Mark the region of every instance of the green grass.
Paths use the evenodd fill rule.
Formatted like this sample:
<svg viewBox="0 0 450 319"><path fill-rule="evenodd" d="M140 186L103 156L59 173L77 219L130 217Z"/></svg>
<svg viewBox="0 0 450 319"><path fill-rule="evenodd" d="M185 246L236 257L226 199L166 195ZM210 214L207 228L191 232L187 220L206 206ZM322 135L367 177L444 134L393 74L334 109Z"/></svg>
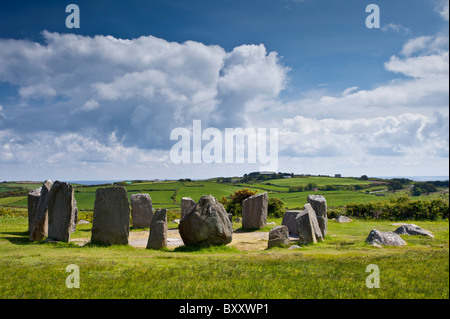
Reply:
<svg viewBox="0 0 450 319"><path fill-rule="evenodd" d="M198 185L193 187L183 187L178 191L177 196L177 202L181 204L182 197L191 197L194 201L198 201L202 195L212 195L218 199L220 199L224 196L228 196L233 193L233 191L240 189L240 187L235 186L228 184L221 184L213 182L202 182L201 184L202 186Z"/></svg>
<svg viewBox="0 0 450 319"><path fill-rule="evenodd" d="M342 178L310 176L296 178L270 180L265 182L235 183L227 183L221 184L211 180L184 182L175 181L134 183L125 186L129 196L134 193L148 193L151 197L155 208L165 208L179 210L182 197L190 197L196 201L203 195L212 195L220 200L223 196L228 197L235 191L244 188L248 188L261 192L268 192L270 197L280 198L288 209L301 209L306 202L308 194L320 194L326 196L328 207L341 207L351 203L366 203L372 201L385 201L399 194L408 192L407 189L396 193L388 192L383 192L381 197L375 194L369 194L365 192L386 189L386 185L376 185L366 189L350 191L315 191L289 192L289 186L305 186L312 182L319 186L332 185L368 185L373 183L369 180L365 181L354 178ZM81 210L93 210L96 190L99 186L82 186L76 188L75 197L77 201L77 207ZM26 196L17 197L0 198L0 206L13 206L26 208L27 204ZM19 185L34 188L40 184L28 184L9 182L4 184L0 187L15 187Z"/></svg>
<svg viewBox="0 0 450 319"><path fill-rule="evenodd" d="M364 299L381 298L449 298L449 234L448 221L415 223L435 233L435 239L402 236L409 244L405 247L392 247L380 249L368 246L364 241L371 229L394 230L393 222L383 221L356 221L349 224L340 224L330 220L326 239L323 243L305 246L297 250L273 249L249 252L230 247L217 247L202 249L181 248L155 251L124 246L105 247L89 245L82 247L72 244L29 243L26 217L2 216L0 222L0 298L220 298L252 299L257 298L279 299L328 298L360 298ZM380 289L368 289L364 284L368 275L365 271L368 264L377 264L380 269ZM68 264L76 264L80 269L80 289L66 289L65 282L68 275L65 271ZM73 237L90 237L90 225L79 226Z"/></svg>
<svg viewBox="0 0 450 319"><path fill-rule="evenodd" d="M372 182L368 180L366 181L354 178L338 178L332 177L310 176L306 176L298 178L278 179L272 180L265 182L273 185L284 186L305 186L310 183L314 183L318 186L333 185L368 185Z"/></svg>
<svg viewBox="0 0 450 319"><path fill-rule="evenodd" d="M0 198L0 206L27 206L27 196L18 196L14 197L10 197Z"/></svg>
<svg viewBox="0 0 450 319"><path fill-rule="evenodd" d="M275 197L280 199L284 202L285 206L289 209L301 209L303 205L307 203L307 199L308 195L322 195L326 198L328 207L337 207L344 206L351 203L365 203L373 201L385 201L394 196L398 196L398 194L389 193L384 196L377 196L374 194L367 194L362 191L302 191L304 192L280 193L275 193L269 194L269 197Z"/></svg>
<svg viewBox="0 0 450 319"><path fill-rule="evenodd" d="M4 183L0 183L0 193L11 188L15 188L22 187L26 189L30 190L41 187L42 186L42 182L25 182L27 183L21 182L8 182Z"/></svg>

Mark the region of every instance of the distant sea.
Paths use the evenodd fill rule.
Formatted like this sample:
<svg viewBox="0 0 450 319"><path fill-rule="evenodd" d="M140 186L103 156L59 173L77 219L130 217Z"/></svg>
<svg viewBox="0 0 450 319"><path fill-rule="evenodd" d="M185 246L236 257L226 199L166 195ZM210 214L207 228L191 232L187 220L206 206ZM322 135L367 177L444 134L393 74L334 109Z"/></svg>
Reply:
<svg viewBox="0 0 450 319"><path fill-rule="evenodd" d="M418 182L435 181L444 181L449 180L449 176L374 176L377 178L387 179L402 178L410 179L410 180Z"/></svg>

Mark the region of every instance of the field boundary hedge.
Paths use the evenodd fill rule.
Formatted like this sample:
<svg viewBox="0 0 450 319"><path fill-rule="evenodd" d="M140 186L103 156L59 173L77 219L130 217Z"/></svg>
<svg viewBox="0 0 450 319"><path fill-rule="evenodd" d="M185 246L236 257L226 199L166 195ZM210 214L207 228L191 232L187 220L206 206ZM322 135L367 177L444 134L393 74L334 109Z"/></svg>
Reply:
<svg viewBox="0 0 450 319"><path fill-rule="evenodd" d="M349 217L368 219L401 220L433 220L448 219L449 215L449 203L448 199L427 199L411 200L408 196L403 196L387 202L382 201L356 204L347 204L344 210L345 215ZM336 217L337 213L332 211L330 218Z"/></svg>

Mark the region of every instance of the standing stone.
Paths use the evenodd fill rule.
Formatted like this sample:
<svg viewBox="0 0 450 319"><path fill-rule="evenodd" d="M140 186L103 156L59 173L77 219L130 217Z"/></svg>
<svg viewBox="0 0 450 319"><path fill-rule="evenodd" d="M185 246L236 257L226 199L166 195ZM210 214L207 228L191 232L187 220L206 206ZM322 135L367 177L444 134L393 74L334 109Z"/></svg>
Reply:
<svg viewBox="0 0 450 319"><path fill-rule="evenodd" d="M76 231L76 227L78 223L78 213L77 202L74 196L73 201L73 219L71 233L75 232Z"/></svg>
<svg viewBox="0 0 450 319"><path fill-rule="evenodd" d="M53 182L50 180L46 180L41 188L41 192L37 210L33 224L33 228L30 234L30 241L40 241L46 238L48 234L48 202L51 186L52 188Z"/></svg>
<svg viewBox="0 0 450 319"><path fill-rule="evenodd" d="M167 209L157 209L151 221L150 226L149 236L147 245L146 249L161 249L167 247Z"/></svg>
<svg viewBox="0 0 450 319"><path fill-rule="evenodd" d="M223 206L213 195L205 195L200 198L198 203L192 211L181 219L179 226L179 232L183 241L186 246L194 246L205 247L219 245L226 245L232 241L233 227Z"/></svg>
<svg viewBox="0 0 450 319"><path fill-rule="evenodd" d="M297 216L301 211L297 210L293 211L286 211L283 217L282 221L282 225L283 225L287 226L289 233L292 236L298 236L298 230L297 225L295 219Z"/></svg>
<svg viewBox="0 0 450 319"><path fill-rule="evenodd" d="M242 227L245 229L260 229L266 226L267 217L268 211L268 195L266 191L265 193L254 195L250 197L245 199L242 203Z"/></svg>
<svg viewBox="0 0 450 319"><path fill-rule="evenodd" d="M307 201L311 206L314 210L316 215L320 230L321 230L323 239L326 236L327 232L327 224L328 220L327 213L327 205L325 197L321 195L308 195Z"/></svg>
<svg viewBox="0 0 450 319"><path fill-rule="evenodd" d="M129 203L127 195L127 190L123 187L107 187L105 188L98 188L96 192L94 207L94 211L92 233L91 242L109 245L118 244L128 245L130 212Z"/></svg>
<svg viewBox="0 0 450 319"><path fill-rule="evenodd" d="M29 192L27 197L28 215L28 231L30 234L33 228L34 222L34 220L35 220L39 202L40 198L41 188L37 188Z"/></svg>
<svg viewBox="0 0 450 319"><path fill-rule="evenodd" d="M270 230L269 234L268 247L268 248L275 247L286 247L290 244L288 227L283 225L284 226L277 226Z"/></svg>
<svg viewBox="0 0 450 319"><path fill-rule="evenodd" d="M397 233L393 232L389 232L380 231L376 229L373 229L370 233L366 240L366 242L372 245L374 244L390 246L401 246L406 245L406 243Z"/></svg>
<svg viewBox="0 0 450 319"><path fill-rule="evenodd" d="M50 191L48 203L48 237L55 240L60 241L69 242L71 233L75 230L76 224L76 216L77 212L76 203L74 196L74 190L71 184L63 182L55 181Z"/></svg>
<svg viewBox="0 0 450 319"><path fill-rule="evenodd" d="M141 194L133 194L130 196L131 208L131 212L133 223L133 228L146 228L150 227L151 219L152 221L153 213L152 200L149 194L145 194L139 193Z"/></svg>
<svg viewBox="0 0 450 319"><path fill-rule="evenodd" d="M194 209L197 204L194 200L189 197L183 197L181 201L181 219L182 219Z"/></svg>
<svg viewBox="0 0 450 319"><path fill-rule="evenodd" d="M300 211L297 216L295 220L296 222L299 235L299 243L301 244L316 243L323 240L322 233L319 227L316 216L315 212L312 208L310 204L304 204L304 210Z"/></svg>

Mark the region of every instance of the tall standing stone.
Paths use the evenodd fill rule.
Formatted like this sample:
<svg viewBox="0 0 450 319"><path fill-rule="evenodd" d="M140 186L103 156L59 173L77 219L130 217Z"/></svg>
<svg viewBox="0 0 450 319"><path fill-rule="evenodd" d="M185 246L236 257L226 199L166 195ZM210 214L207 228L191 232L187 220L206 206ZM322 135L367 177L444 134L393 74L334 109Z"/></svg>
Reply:
<svg viewBox="0 0 450 319"><path fill-rule="evenodd" d="M267 192L260 194L254 195L245 199L242 203L242 227L245 229L260 229L266 226L268 210L268 196Z"/></svg>
<svg viewBox="0 0 450 319"><path fill-rule="evenodd" d="M157 209L151 221L150 226L149 236L147 245L146 249L161 249L167 247L167 209Z"/></svg>
<svg viewBox="0 0 450 319"><path fill-rule="evenodd" d="M153 213L152 200L149 194L138 193L140 194L133 194L130 196L131 208L131 212L133 223L133 228L146 228L150 227L151 219L152 221Z"/></svg>
<svg viewBox="0 0 450 319"><path fill-rule="evenodd" d="M109 245L118 244L128 245L130 211L126 188L122 187L107 187L105 188L98 188L96 192L94 207L94 211L92 233L91 242Z"/></svg>
<svg viewBox="0 0 450 319"><path fill-rule="evenodd" d="M183 197L181 201L181 219L182 219L194 209L197 204L194 200L189 197Z"/></svg>
<svg viewBox="0 0 450 319"><path fill-rule="evenodd" d="M179 232L183 241L186 246L196 246L203 247L219 245L226 245L232 241L233 228L232 223L229 219L224 207L213 195L205 195L200 198L198 203L192 211L181 219L179 226Z"/></svg>
<svg viewBox="0 0 450 319"><path fill-rule="evenodd" d="M304 204L304 210L300 211L297 216L295 220L297 225L299 236L299 240L300 244L316 243L323 240L322 234L318 224L315 212L312 208L310 204Z"/></svg>
<svg viewBox="0 0 450 319"><path fill-rule="evenodd" d="M74 196L73 201L73 220L71 232L72 233L76 231L76 227L78 222L78 213L77 202Z"/></svg>
<svg viewBox="0 0 450 319"><path fill-rule="evenodd" d="M43 184L41 188L41 192L37 210L33 224L33 228L30 234L30 241L40 241L46 238L48 234L48 202L51 188L54 183L50 180L46 180Z"/></svg>
<svg viewBox="0 0 450 319"><path fill-rule="evenodd" d="M41 188L37 188L29 192L27 197L28 217L28 231L30 234L33 228L34 222L34 220L35 220L41 193Z"/></svg>
<svg viewBox="0 0 450 319"><path fill-rule="evenodd" d="M286 211L284 215L283 214L282 225L283 225L287 226L289 233L292 236L298 236L298 232L297 225L295 219L297 216L301 211L297 210L293 211Z"/></svg>
<svg viewBox="0 0 450 319"><path fill-rule="evenodd" d="M48 203L48 237L52 239L65 242L69 242L71 233L75 231L76 226L77 212L76 202L74 196L74 190L71 184L64 182L55 181L50 191Z"/></svg>
<svg viewBox="0 0 450 319"><path fill-rule="evenodd" d="M320 230L321 230L323 239L326 236L327 232L327 225L328 221L327 212L327 205L325 197L321 195L308 195L307 201L311 206L314 210L316 215Z"/></svg>

